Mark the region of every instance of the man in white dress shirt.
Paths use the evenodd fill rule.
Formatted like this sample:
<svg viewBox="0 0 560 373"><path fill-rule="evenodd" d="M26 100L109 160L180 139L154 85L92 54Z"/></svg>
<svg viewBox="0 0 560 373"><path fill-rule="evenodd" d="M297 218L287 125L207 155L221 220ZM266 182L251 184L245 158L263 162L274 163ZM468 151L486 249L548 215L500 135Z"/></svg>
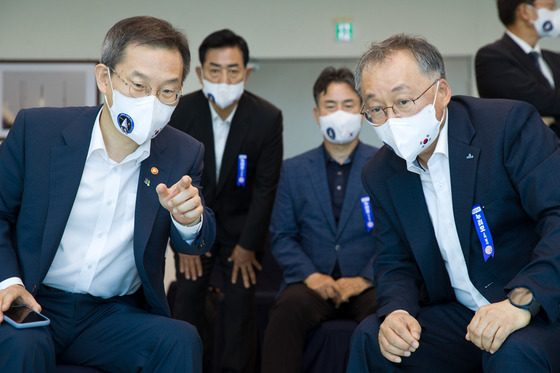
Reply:
<svg viewBox="0 0 560 373"><path fill-rule="evenodd" d="M252 372L255 368L257 348L256 311L254 292L261 259L265 250L267 233L282 161L282 115L280 110L265 100L245 90L245 85L252 71L249 63L249 47L244 39L227 28L213 32L204 39L199 48L200 65L196 70L202 89L182 97L169 124L203 142L205 149L203 180L203 195L207 205L215 212L217 228L216 242L208 255L201 256L176 254L177 290L174 303L171 307L173 316L196 325L203 340L205 371L212 372L213 321L206 319L205 299L213 268L219 264L224 284L212 283L225 293L225 312L224 349L221 360L214 358L224 372Z"/></svg>
<svg viewBox="0 0 560 373"><path fill-rule="evenodd" d="M5 322L0 325L0 368L12 372L55 372L55 362L96 367L105 371L156 372L201 372L202 343L193 326L170 318L163 285L165 254L169 237L180 252L200 255L211 247L215 234L215 223L212 212L204 207L198 191L202 170L203 146L198 141L166 125L179 99L183 82L189 70L190 54L186 37L167 22L153 17L132 17L119 22L110 29L103 43L101 61L95 68L98 87L104 95L104 105L96 107L46 108L21 110L0 152L0 318L12 304L24 304L46 315L52 321L48 327L17 329Z"/></svg>
<svg viewBox="0 0 560 373"><path fill-rule="evenodd" d="M362 113L385 144L363 168L362 178L371 200L375 225L374 234L377 253L374 264L379 310L360 324L354 333L348 372L529 372L559 372L560 312L560 207L560 146L533 107L523 102L507 100L487 100L463 96L452 97L441 53L424 39L401 34L371 45L356 67L356 80L364 102Z"/></svg>

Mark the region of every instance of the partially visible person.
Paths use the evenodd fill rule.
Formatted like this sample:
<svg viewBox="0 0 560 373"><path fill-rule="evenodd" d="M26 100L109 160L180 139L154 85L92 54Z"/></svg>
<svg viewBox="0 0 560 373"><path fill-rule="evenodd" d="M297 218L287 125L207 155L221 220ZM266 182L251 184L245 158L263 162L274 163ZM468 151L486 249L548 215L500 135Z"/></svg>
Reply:
<svg viewBox="0 0 560 373"><path fill-rule="evenodd" d="M101 61L95 68L97 85L104 98L103 106L90 107L25 109L20 112L0 151L0 319L12 304L25 304L45 314L52 321L49 327L17 329L6 323L0 324L0 367L7 372L55 372L55 362L96 367L108 372L202 372L202 344L195 328L186 322L171 319L163 284L167 243L170 238L178 252L203 255L212 245L216 234L213 213L204 206L199 194L204 148L198 141L166 125L177 104L182 85L190 67L190 53L186 36L166 21L151 17L131 17L118 22L108 32L103 43Z"/></svg>
<svg viewBox="0 0 560 373"><path fill-rule="evenodd" d="M505 33L501 39L483 47L477 52L475 60L475 71L479 96L483 98L501 98L521 100L529 103L536 107L545 122L553 129L556 134L560 134L560 54L549 50L541 49L539 41L544 38L551 38L560 36L560 10L556 8L556 0L497 0L499 18L506 28Z"/></svg>
<svg viewBox="0 0 560 373"><path fill-rule="evenodd" d="M560 165L560 146L533 106L519 101L452 96L439 50L424 39L400 34L373 45L360 59L356 69L356 77L364 104L363 115L386 145L379 150L363 169L363 183L371 198L375 223L374 234L377 253L374 264L379 310L360 324L354 332L348 368L349 372L559 372L560 312Z"/></svg>
<svg viewBox="0 0 560 373"><path fill-rule="evenodd" d="M328 67L318 77L313 88L316 106L313 111L323 137L323 144L317 148L285 161L283 166L270 226L272 253L283 270L284 282L271 312L264 338L261 372L300 372L307 333L328 319L349 318L359 322L376 310L375 291L373 284L373 259L375 252L372 233L373 221L369 199L361 183L361 169L377 149L358 141L363 119L360 114L361 100L354 87L354 75L349 69Z"/></svg>
<svg viewBox="0 0 560 373"><path fill-rule="evenodd" d="M217 237L209 255L203 256L184 255L180 253L175 256L177 280L176 302L172 307L172 316L195 324L202 337L205 351L204 358L205 371L210 372L214 358L212 348L214 344L212 323L207 321L205 302L213 267L219 263L224 281L225 308L225 339L222 359L216 362L225 372L251 372L255 369L257 350L256 308L254 291L261 259L265 249L267 232L282 160L282 116L280 110L268 102L243 89L252 70L248 65L249 50L245 39L225 28L208 35L199 47L200 64L196 70L202 89L181 98L170 124L196 138L205 145L203 180L203 194L207 204L216 213Z"/></svg>

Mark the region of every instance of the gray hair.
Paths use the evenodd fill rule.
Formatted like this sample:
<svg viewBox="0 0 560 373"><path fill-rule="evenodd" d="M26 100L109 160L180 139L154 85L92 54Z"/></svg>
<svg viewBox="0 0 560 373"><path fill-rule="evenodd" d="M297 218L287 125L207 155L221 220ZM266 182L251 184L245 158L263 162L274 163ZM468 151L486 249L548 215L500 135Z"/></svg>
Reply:
<svg viewBox="0 0 560 373"><path fill-rule="evenodd" d="M101 50L101 58L100 62L113 69L122 61L126 47L133 44L145 45L163 49L176 50L180 53L183 63L182 82L187 77L190 67L191 56L187 38L182 32L175 28L167 21L153 17L145 16L138 16L121 20L112 27L108 32L103 42Z"/></svg>
<svg viewBox="0 0 560 373"><path fill-rule="evenodd" d="M378 64L384 61L392 54L397 51L407 51L411 53L418 63L420 71L428 77L433 79L446 77L445 68L443 58L437 48L427 42L424 38L411 36L404 34L397 34L379 43L372 43L369 49L360 57L355 70L355 82L357 91L361 93L361 79L363 70L373 65Z"/></svg>

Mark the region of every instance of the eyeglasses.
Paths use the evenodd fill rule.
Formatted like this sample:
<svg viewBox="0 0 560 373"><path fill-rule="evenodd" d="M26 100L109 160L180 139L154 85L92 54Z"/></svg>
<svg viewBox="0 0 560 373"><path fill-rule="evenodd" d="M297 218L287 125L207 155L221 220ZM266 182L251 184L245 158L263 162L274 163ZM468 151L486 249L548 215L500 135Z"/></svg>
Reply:
<svg viewBox="0 0 560 373"><path fill-rule="evenodd" d="M374 106L368 109L365 109L365 104L362 108L361 112L360 112L369 123L375 127L382 126L380 125L384 124L387 118L387 109L391 108L395 115L402 114L406 116L410 115L414 112L415 106L415 102L421 98L425 93L437 83L440 79L438 78L424 91L415 99L400 99L395 101L392 106Z"/></svg>
<svg viewBox="0 0 560 373"><path fill-rule="evenodd" d="M143 82L139 82L127 81L123 78L112 68L110 68L113 73L129 88L129 93L131 97L137 98L149 96L153 88L148 84ZM173 89L168 88L164 88L156 91L156 97L164 104L168 105L172 105L177 102L181 95L180 91Z"/></svg>

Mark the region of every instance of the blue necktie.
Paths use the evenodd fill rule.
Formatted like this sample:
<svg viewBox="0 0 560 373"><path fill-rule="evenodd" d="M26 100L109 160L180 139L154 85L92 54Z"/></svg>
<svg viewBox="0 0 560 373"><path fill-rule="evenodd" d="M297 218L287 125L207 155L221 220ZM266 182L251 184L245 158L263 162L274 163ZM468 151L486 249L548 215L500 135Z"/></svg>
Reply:
<svg viewBox="0 0 560 373"><path fill-rule="evenodd" d="M540 72L541 70L541 68L539 62L539 55L537 52L533 51L529 52L528 55L532 58L535 65Z"/></svg>
<svg viewBox="0 0 560 373"><path fill-rule="evenodd" d="M532 51L527 54L532 58L535 65L539 71L545 78L547 80L548 84L552 86L544 74L541 68L539 61L539 53L536 52L536 51Z"/></svg>

